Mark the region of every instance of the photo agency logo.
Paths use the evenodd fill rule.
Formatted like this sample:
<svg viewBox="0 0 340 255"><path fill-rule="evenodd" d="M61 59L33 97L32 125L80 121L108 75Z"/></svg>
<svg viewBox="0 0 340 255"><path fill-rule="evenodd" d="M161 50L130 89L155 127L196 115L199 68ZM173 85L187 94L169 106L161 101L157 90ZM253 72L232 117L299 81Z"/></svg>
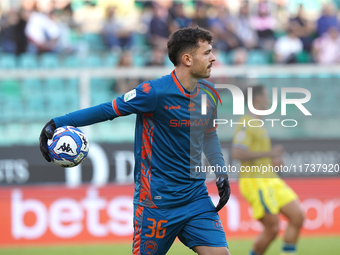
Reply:
<svg viewBox="0 0 340 255"><path fill-rule="evenodd" d="M304 88L292 87L285 88L281 88L281 116L287 116L287 105L294 105L306 116L310 116L312 115L303 104L307 103L311 99L311 95L310 91ZM296 127L298 123L296 119L285 119L255 118L248 121L243 120L243 122L236 122L231 119L214 119L214 127L219 124L229 124L231 128L236 125L240 125L252 127L262 127L266 122L270 123L273 128L278 121L283 127ZM245 98L241 89L235 85L227 84L215 84L216 89L227 89L231 92L233 100L233 115L238 115L240 116L246 114L245 109ZM275 87L272 88L272 104L270 108L266 110L259 110L254 108L253 101L253 87L247 87L247 105L250 113L256 116L267 116L273 114L277 108L278 104L278 89ZM201 98L201 115L207 115L207 95L211 97L216 107L217 103L213 95L208 90L204 90L207 94L203 94ZM293 99L287 98L288 93L302 94L305 97ZM222 105L220 97L216 90L210 87L209 87L217 97Z"/></svg>

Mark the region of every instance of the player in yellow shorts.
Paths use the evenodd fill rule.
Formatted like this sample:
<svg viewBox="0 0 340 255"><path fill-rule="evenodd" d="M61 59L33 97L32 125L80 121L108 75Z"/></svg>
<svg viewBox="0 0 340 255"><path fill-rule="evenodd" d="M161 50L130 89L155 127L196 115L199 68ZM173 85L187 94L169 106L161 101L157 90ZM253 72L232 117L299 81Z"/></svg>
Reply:
<svg viewBox="0 0 340 255"><path fill-rule="evenodd" d="M263 172L263 167L278 166L283 164L282 157L284 150L282 146L278 145L271 147L271 142L266 130L264 127L250 127L253 126L260 126L261 116L256 116L249 112L238 121L242 123L237 126L233 139L232 154L233 159L240 160L241 164L239 179L239 184L241 193L250 204L253 210L253 217L258 220L263 224L263 230L255 240L250 255L262 255L279 232L279 223L278 214L281 213L287 218L288 224L283 237L284 241L280 255L291 255L296 253L296 245L301 227L303 223L304 215L301 209L297 196L293 190L285 184L274 171ZM253 86L252 90L253 105L256 110L267 110L269 105L268 92L263 86ZM256 121L251 121L249 126L248 124L251 119Z"/></svg>

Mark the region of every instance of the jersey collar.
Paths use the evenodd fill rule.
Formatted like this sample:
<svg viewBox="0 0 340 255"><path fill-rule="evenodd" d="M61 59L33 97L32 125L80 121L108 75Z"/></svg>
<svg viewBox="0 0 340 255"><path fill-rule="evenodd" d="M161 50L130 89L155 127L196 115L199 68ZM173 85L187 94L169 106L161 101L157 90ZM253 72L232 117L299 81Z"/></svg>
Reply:
<svg viewBox="0 0 340 255"><path fill-rule="evenodd" d="M178 80L175 74L175 70L173 70L171 74L172 77L176 85L183 95L184 95L189 98L193 98L198 95L199 89L199 85L197 82L197 90L195 94L189 94L185 92L183 87Z"/></svg>

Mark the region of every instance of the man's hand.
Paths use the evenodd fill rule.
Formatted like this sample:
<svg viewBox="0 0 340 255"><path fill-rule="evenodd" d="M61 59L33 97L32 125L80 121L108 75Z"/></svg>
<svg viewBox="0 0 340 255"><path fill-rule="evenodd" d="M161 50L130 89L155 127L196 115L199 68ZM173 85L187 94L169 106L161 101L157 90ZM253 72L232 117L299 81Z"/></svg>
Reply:
<svg viewBox="0 0 340 255"><path fill-rule="evenodd" d="M283 155L284 151L284 147L281 145L276 145L272 148L271 152L271 156L272 158L281 157Z"/></svg>
<svg viewBox="0 0 340 255"><path fill-rule="evenodd" d="M272 158L272 164L275 168L275 166L279 166L280 167L281 165L284 166L284 162L282 158L283 157L274 157L276 158Z"/></svg>
<svg viewBox="0 0 340 255"><path fill-rule="evenodd" d="M217 213L220 209L222 209L224 205L228 202L231 192L230 186L229 184L228 175L224 174L221 174L218 178L216 182L220 198L220 199L217 206L216 205L216 209Z"/></svg>
<svg viewBox="0 0 340 255"><path fill-rule="evenodd" d="M39 139L39 144L41 152L44 158L49 162L51 162L51 158L50 158L48 149L47 144L47 140L52 138L54 133L54 131L56 128L56 126L52 118L44 127L41 132Z"/></svg>

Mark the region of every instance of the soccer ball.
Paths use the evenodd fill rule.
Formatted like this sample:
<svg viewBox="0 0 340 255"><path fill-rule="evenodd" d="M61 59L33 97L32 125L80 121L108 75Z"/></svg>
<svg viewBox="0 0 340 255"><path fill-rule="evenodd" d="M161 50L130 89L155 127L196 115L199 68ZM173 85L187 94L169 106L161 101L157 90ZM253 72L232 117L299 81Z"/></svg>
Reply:
<svg viewBox="0 0 340 255"><path fill-rule="evenodd" d="M89 143L86 137L82 131L77 128L70 126L65 126L57 128L54 132L53 137L47 141L48 151L49 149L49 154L53 162L59 166L64 167L73 167L81 163L86 157L88 153L89 149Z"/></svg>

